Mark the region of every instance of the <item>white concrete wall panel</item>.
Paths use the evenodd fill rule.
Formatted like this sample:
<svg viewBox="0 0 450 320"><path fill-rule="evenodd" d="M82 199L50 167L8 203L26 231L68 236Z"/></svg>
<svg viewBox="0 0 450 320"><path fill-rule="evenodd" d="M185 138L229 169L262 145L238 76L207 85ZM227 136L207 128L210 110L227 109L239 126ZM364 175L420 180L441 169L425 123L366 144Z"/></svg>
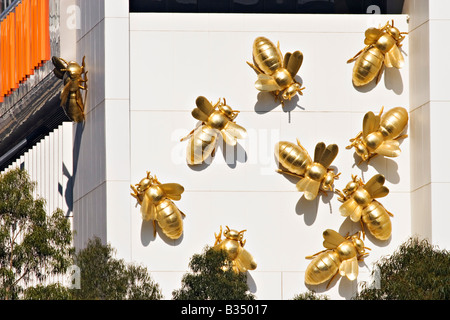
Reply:
<svg viewBox="0 0 450 320"><path fill-rule="evenodd" d="M309 262L304 257L322 250L322 232L328 227L344 233L359 231L359 226L341 217L336 195L322 196L311 202L306 201L295 188L296 180L275 173L276 165L273 153L274 144L280 140L294 141L298 138L312 155L317 141L339 144L340 151L332 166L342 173L334 186L341 190L355 173L367 180L376 173L384 173L390 194L379 201L394 214L392 237L385 243L368 236L365 244L373 250L360 266L359 280L367 280L374 261L390 253L409 237L411 229L411 204L410 153L413 147L410 137L401 142L402 154L397 158L374 158L369 165L360 163L353 151L345 148L362 127L362 118L366 112L401 106L409 110L409 39L405 38L403 49L407 66L400 70L387 70L378 85L356 90L351 81L353 65L345 62L363 48L364 32L371 25L377 26L393 19L400 30L408 30L407 17L403 15L391 16L197 14L130 13L129 63L129 169L130 183L137 183L149 169L162 182L177 182L185 186L185 192L176 205L186 214L183 237L173 242L160 233L154 239L152 223L142 221L135 199L129 196L129 225L131 260L147 265L154 279L161 285L165 299L170 299L173 290L180 288L182 275L187 271L190 257L214 242L214 232L218 232L220 225L238 229L246 229L247 249L259 263L257 269L249 273L249 286L258 299L290 299L296 294L306 291L304 272ZM220 144L212 163L195 168L187 166L185 159L187 141L178 141L193 129L197 123L190 113L199 94L213 101L225 96L229 105L241 112L235 121L247 129L248 138L239 142L237 148L225 150ZM301 50L305 57L299 73L305 87L304 95L289 102L284 110L267 94L258 92L254 86L257 74L245 63L250 60L254 38L261 35L280 42L282 52ZM357 284L341 278L326 291L324 286L311 288L337 299L350 298L357 289ZM119 224L127 225L123 216L108 215L108 226L116 225L116 233L120 232ZM120 57L113 52L107 51L107 56Z"/></svg>
<svg viewBox="0 0 450 320"><path fill-rule="evenodd" d="M6 169L1 172L3 174L12 169L18 168L22 168L28 172L31 180L37 183L33 195L36 198L43 198L46 200L45 209L48 214L52 213L59 208L65 212L66 216L72 219L72 188L71 183L72 165L72 125L69 123L63 123L57 128L17 159Z"/></svg>
<svg viewBox="0 0 450 320"><path fill-rule="evenodd" d="M410 16L410 31L409 35L411 46L410 74L411 84L410 94L411 112L411 161L412 233L427 237L434 244L447 249L450 245L450 239L443 230L443 226L448 225L449 217L444 212L448 211L445 197L442 196L450 184L450 178L443 168L445 161L448 157L448 152L442 146L447 143L446 139L448 110L450 103L450 97L445 84L447 75L450 70L450 66L446 58L450 52L450 47L447 42L442 40L450 25L450 14L448 1L434 0L421 1L415 0L406 0L404 9Z"/></svg>

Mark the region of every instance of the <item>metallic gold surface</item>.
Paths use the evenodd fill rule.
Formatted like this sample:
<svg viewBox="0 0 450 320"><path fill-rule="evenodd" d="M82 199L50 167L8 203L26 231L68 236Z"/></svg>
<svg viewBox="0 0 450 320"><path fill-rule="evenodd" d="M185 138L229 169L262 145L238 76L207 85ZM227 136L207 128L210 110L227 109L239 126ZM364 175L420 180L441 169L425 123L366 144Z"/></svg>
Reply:
<svg viewBox="0 0 450 320"><path fill-rule="evenodd" d="M371 250L365 247L359 232L351 236L344 237L334 230L328 229L323 232L324 240L323 245L326 249L313 255L305 257L308 259L313 259L306 269L305 276L305 283L309 285L317 285L328 281L327 289L336 275L346 276L351 281L356 279L359 272L358 261L362 260L366 254L365 249Z"/></svg>
<svg viewBox="0 0 450 320"><path fill-rule="evenodd" d="M253 60L254 64L246 62L258 74L258 79L255 83L255 87L261 91L271 92L275 98L280 100L284 107L284 100L291 100L298 92L301 96L303 89L300 84L295 77L303 61L303 55L299 50L292 53L288 53L283 57L278 43L277 47L268 39L264 37L259 37L255 39L253 46Z"/></svg>
<svg viewBox="0 0 450 320"><path fill-rule="evenodd" d="M196 100L197 107L192 111L193 117L201 121L201 125L196 128L185 137L180 140L183 141L190 138L187 148L186 158L188 165L197 165L202 163L214 153L217 143L217 137L220 132L223 139L228 145L235 146L237 143L236 139L241 139L245 138L247 133L245 129L234 122L239 112L226 105L226 99L220 100L214 105L203 96L199 96Z"/></svg>
<svg viewBox="0 0 450 320"><path fill-rule="evenodd" d="M250 253L243 248L247 240L243 240L243 234L246 230L238 231L231 229L227 225L226 228L227 228L223 233L225 239L223 240L221 239L222 233L222 227L221 225L219 235L215 235L215 243L212 249L219 250L223 250L227 253L228 257L232 262L232 268L234 272L239 273L244 273L248 270L252 270L256 269L257 265Z"/></svg>
<svg viewBox="0 0 450 320"><path fill-rule="evenodd" d="M67 116L74 122L83 122L85 119L84 111L85 107L84 102L86 100L87 86L87 72L85 68L85 56L83 58L81 67L76 61L67 62L62 58L60 58L53 56L52 61L55 67L53 71L56 77L64 80L64 86L61 92L61 106L64 110ZM83 101L80 89L85 90L85 96Z"/></svg>
<svg viewBox="0 0 450 320"><path fill-rule="evenodd" d="M327 146L322 141L316 145L314 157L314 163L311 159L307 151L300 143L297 138L297 144L285 141L278 142L275 146L275 156L280 165L286 170L278 169L277 172L295 176L301 179L296 186L299 191L304 193L306 200L314 200L320 191L324 192L333 190L334 181L340 174L335 174L333 169L328 168L337 155L338 151L338 147L335 143Z"/></svg>
<svg viewBox="0 0 450 320"><path fill-rule="evenodd" d="M352 181L347 184L343 191L335 190L341 196L337 199L343 203L339 209L342 215L346 217L349 216L352 221L356 222L360 221L363 234L365 238L364 223L372 235L379 240L386 240L391 236L392 228L389 216L394 216L389 212L378 202L374 199L384 197L389 194L389 189L384 186L385 178L382 174L376 174L365 184L356 176L352 176Z"/></svg>
<svg viewBox="0 0 450 320"><path fill-rule="evenodd" d="M396 107L391 109L383 115L383 107L378 116L371 112L366 113L363 120L363 130L354 138L350 140L351 144L345 148L350 149L355 147L355 152L361 157L362 161L369 161L378 154L389 157L395 157L399 156L401 152L398 140L407 137L407 135L400 135L405 129L409 118L408 113L405 108L400 107Z"/></svg>
<svg viewBox="0 0 450 320"><path fill-rule="evenodd" d="M151 176L149 171L147 172L147 176L134 186L130 184L130 186L133 191L131 194L141 206L141 212L143 220L148 221L152 219L154 231L154 236L156 236L156 221L164 234L171 239L178 239L183 232L183 222L182 218L186 215L179 210L175 204L170 200L180 200L184 190L183 186L176 183L171 183L161 184L155 176Z"/></svg>
<svg viewBox="0 0 450 320"><path fill-rule="evenodd" d="M365 31L365 41L366 47L359 52L352 58L346 62L349 63L356 61L353 69L352 80L354 85L358 87L366 85L376 78L377 78L376 82L378 83L385 66L388 67L402 68L404 64L404 58L400 49L402 45L401 44L405 37L406 32L400 32L394 25L394 20L391 25L388 21L385 26L379 29L377 28L370 28Z"/></svg>

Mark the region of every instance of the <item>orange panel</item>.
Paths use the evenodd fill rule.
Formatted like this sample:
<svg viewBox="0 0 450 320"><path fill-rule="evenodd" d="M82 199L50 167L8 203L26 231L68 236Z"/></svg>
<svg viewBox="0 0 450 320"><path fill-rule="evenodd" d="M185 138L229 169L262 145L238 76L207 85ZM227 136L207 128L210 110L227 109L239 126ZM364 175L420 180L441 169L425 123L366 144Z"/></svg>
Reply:
<svg viewBox="0 0 450 320"><path fill-rule="evenodd" d="M11 91L18 88L19 87L17 72L17 67L16 46L16 41L15 30L16 26L15 19L15 12L11 12L9 15L11 20L10 38L11 48L10 46L11 72Z"/></svg>
<svg viewBox="0 0 450 320"><path fill-rule="evenodd" d="M23 0L22 5L23 3L24 22L23 20L24 41L25 45L24 52L24 58L25 74L27 78L28 78L31 73L32 69L31 60L31 35L30 24L31 20L30 9L30 0Z"/></svg>
<svg viewBox="0 0 450 320"><path fill-rule="evenodd" d="M2 38L3 58L4 58L3 63L3 95L6 96L7 94L9 77L8 79L8 53L7 49L8 37L7 39L8 23L7 18L5 18L2 22L2 28L3 26L2 34Z"/></svg>
<svg viewBox="0 0 450 320"><path fill-rule="evenodd" d="M37 57L36 61L39 68L42 64L43 50L43 16L41 11L43 6L42 7L42 2L45 2L41 0L37 4L36 12L37 14L37 25L33 26L38 29L37 30L37 39L36 37L37 43Z"/></svg>
<svg viewBox="0 0 450 320"><path fill-rule="evenodd" d="M23 26L23 16L22 3L18 4L15 10L16 12L16 37L17 59L17 72L18 80L17 80L20 84L23 80L23 60L24 62L23 55L23 31L22 33Z"/></svg>
<svg viewBox="0 0 450 320"><path fill-rule="evenodd" d="M14 60L14 53L13 48L14 45L12 39L13 30L12 25L12 14L7 15L7 23L8 29L7 33L8 41L7 40L8 46L7 48L8 52L8 62L7 60L8 66L8 77L7 75L8 80L8 84L7 88L8 90L8 94L10 94L12 90L11 89L13 85L14 79L13 73L14 69L13 70Z"/></svg>
<svg viewBox="0 0 450 320"><path fill-rule="evenodd" d="M44 35L45 51L44 60L48 62L51 58L50 34L50 30L49 32L50 27L49 23L50 15L49 0L45 0L44 3Z"/></svg>
<svg viewBox="0 0 450 320"><path fill-rule="evenodd" d="M16 79L15 81L18 85L21 81L21 71L22 61L20 57L21 51L21 37L20 39L21 33L21 27L22 15L21 8L18 4L15 9L16 17L15 33L16 51Z"/></svg>
<svg viewBox="0 0 450 320"><path fill-rule="evenodd" d="M37 7L37 0L32 0L31 3L30 9L31 19L30 27L31 39L31 65L32 69L30 74L34 74L34 69L38 64L38 33L37 22L38 24L37 18L38 14Z"/></svg>
<svg viewBox="0 0 450 320"><path fill-rule="evenodd" d="M2 99L5 94L5 86L6 84L4 80L5 78L5 69L6 71L5 63L6 59L5 52L4 48L5 48L4 42L5 34L5 25L6 25L2 20L0 23L0 96Z"/></svg>
<svg viewBox="0 0 450 320"><path fill-rule="evenodd" d="M3 59L4 54L3 51L3 33L4 35L3 28L4 24L0 21L0 102L3 102L4 90L3 80L4 74L4 68L3 61L6 59Z"/></svg>

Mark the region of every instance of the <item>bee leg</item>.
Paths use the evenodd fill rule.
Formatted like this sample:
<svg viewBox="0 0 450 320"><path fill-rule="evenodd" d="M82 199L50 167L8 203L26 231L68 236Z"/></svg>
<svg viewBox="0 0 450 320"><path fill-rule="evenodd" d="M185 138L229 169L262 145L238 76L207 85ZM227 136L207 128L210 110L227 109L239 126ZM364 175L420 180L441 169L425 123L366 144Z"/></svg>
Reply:
<svg viewBox="0 0 450 320"><path fill-rule="evenodd" d="M361 50L352 58L347 61L347 63L351 63L355 61L368 47L367 45L366 47Z"/></svg>
<svg viewBox="0 0 450 320"><path fill-rule="evenodd" d="M275 171L281 174L286 174L294 176L300 178L304 178L303 176L287 171L285 171L281 169L278 169Z"/></svg>
<svg viewBox="0 0 450 320"><path fill-rule="evenodd" d="M408 134L403 134L405 135L402 135L398 137L397 137L393 140L396 140L403 139L408 137Z"/></svg>
<svg viewBox="0 0 450 320"><path fill-rule="evenodd" d="M320 187L319 192L322 192L326 198L327 195L328 196L327 192L325 190L321 188Z"/></svg>
<svg viewBox="0 0 450 320"><path fill-rule="evenodd" d="M394 217L394 215L392 213L385 209L388 214L392 217Z"/></svg>
<svg viewBox="0 0 450 320"><path fill-rule="evenodd" d="M215 238L216 239L215 242L214 246L216 246L219 242L220 244L222 232L222 226L220 226L220 230L218 235L217 236L214 232Z"/></svg>
<svg viewBox="0 0 450 320"><path fill-rule="evenodd" d="M312 255L304 257L306 258L304 259L314 259L314 257L324 252L329 250L330 249L326 249L324 250L323 250Z"/></svg>
<svg viewBox="0 0 450 320"><path fill-rule="evenodd" d="M156 237L156 220L153 220L153 236Z"/></svg>
<svg viewBox="0 0 450 320"><path fill-rule="evenodd" d="M345 202L347 200L343 192L337 189L336 188L334 192L340 197L338 197L338 201L343 202Z"/></svg>
<svg viewBox="0 0 450 320"><path fill-rule="evenodd" d="M141 204L142 206L142 201L140 199L138 195L138 191L137 190L133 185L130 185L130 186L134 193L130 193L135 199L136 197L136 199L140 206Z"/></svg>
<svg viewBox="0 0 450 320"><path fill-rule="evenodd" d="M186 136L180 139L180 142L185 140L189 138L193 133L195 130L196 129L193 130Z"/></svg>
<svg viewBox="0 0 450 320"><path fill-rule="evenodd" d="M363 237L363 240L365 240L365 231L362 219L360 221Z"/></svg>
<svg viewBox="0 0 450 320"><path fill-rule="evenodd" d="M245 62L258 74L261 74L262 72L260 69L253 64L249 62Z"/></svg>
<svg viewBox="0 0 450 320"><path fill-rule="evenodd" d="M385 64L383 63L378 74L376 80L377 85L381 79L381 77L383 73L385 68Z"/></svg>
<svg viewBox="0 0 450 320"><path fill-rule="evenodd" d="M370 155L367 160L367 163L369 163L371 159L372 159L377 156L379 155L375 153L374 153L370 154Z"/></svg>
<svg viewBox="0 0 450 320"><path fill-rule="evenodd" d="M180 210L179 210L182 216L185 217L187 216Z"/></svg>
<svg viewBox="0 0 450 320"><path fill-rule="evenodd" d="M331 283L337 275L338 275L339 271L336 271L336 272L333 276L328 283L326 287L326 289L328 289Z"/></svg>

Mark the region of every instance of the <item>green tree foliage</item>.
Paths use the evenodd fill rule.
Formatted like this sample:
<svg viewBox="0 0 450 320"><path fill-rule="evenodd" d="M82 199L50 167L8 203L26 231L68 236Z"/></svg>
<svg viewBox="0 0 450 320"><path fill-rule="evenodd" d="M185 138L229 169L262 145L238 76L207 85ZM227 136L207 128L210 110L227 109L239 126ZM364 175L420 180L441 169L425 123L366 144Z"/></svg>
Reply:
<svg viewBox="0 0 450 320"><path fill-rule="evenodd" d="M23 287L31 280L43 281L49 276L64 273L71 263L71 255L73 251L71 244L72 234L70 224L62 211L58 209L52 215L47 215L45 208L45 200L41 198L37 199L32 198L35 185L30 179L26 171L18 169L7 172L0 176L0 299L17 299L23 291Z"/></svg>
<svg viewBox="0 0 450 320"><path fill-rule="evenodd" d="M32 287L26 288L23 293L23 300L72 300L73 296L72 295L72 290L58 283L54 283L47 285L39 285Z"/></svg>
<svg viewBox="0 0 450 320"><path fill-rule="evenodd" d="M231 262L227 258L227 254L223 251L214 250L206 246L202 254L196 254L192 256L189 265L191 272L184 275L182 279L182 287L178 290L172 291L173 300L255 300L254 295L250 293L247 283L247 274L236 274L231 268Z"/></svg>
<svg viewBox="0 0 450 320"><path fill-rule="evenodd" d="M380 299L387 300L450 300L450 253L446 250L439 250L431 245L428 241L412 238L403 244L390 256L380 259L376 264L374 270L378 269L379 282L377 286L364 284L362 291L354 298L358 300L376 300Z"/></svg>
<svg viewBox="0 0 450 320"><path fill-rule="evenodd" d="M106 245L102 245L100 238L94 238L89 241L85 249L79 251L75 257L75 264L80 268L81 274L81 289L71 289L73 299L88 300L92 300L96 299L105 300L157 300L163 298L158 284L153 282L146 268L133 264L126 264L123 259L117 259L113 257L114 251L110 244Z"/></svg>
<svg viewBox="0 0 450 320"><path fill-rule="evenodd" d="M326 295L322 295L318 294L313 291L309 291L307 292L295 295L293 299L294 300L329 300L329 297Z"/></svg>

